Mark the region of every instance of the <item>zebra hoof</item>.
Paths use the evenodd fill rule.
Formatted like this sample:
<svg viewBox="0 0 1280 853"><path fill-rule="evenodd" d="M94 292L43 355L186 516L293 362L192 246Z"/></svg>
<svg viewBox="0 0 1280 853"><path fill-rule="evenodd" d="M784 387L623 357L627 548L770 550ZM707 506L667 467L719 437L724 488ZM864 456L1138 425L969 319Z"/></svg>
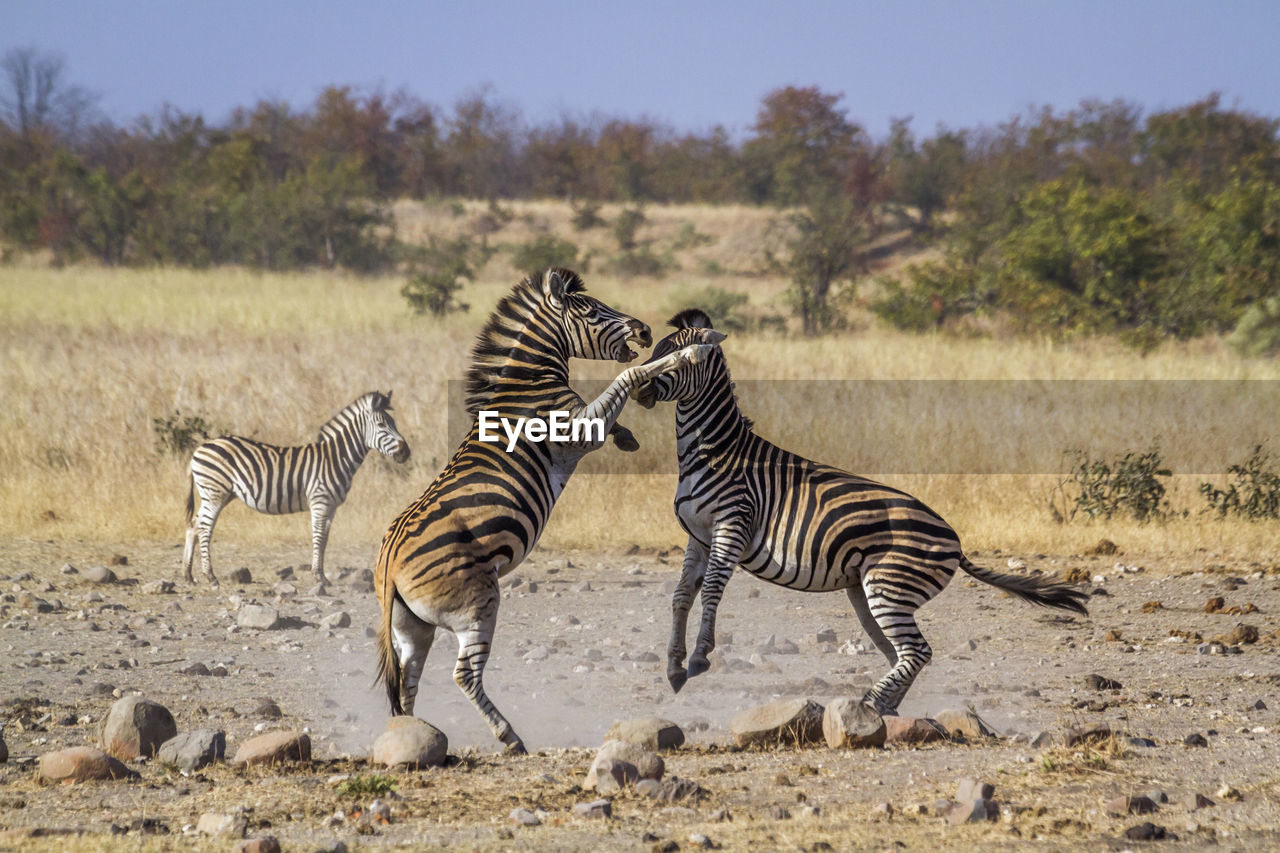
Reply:
<svg viewBox="0 0 1280 853"><path fill-rule="evenodd" d="M674 693L679 693L687 681L688 675L684 668L669 670L667 676Z"/></svg>
<svg viewBox="0 0 1280 853"><path fill-rule="evenodd" d="M505 746L504 753L508 755L527 755L527 749L521 740L517 738L517 739L509 743Z"/></svg>
<svg viewBox="0 0 1280 853"><path fill-rule="evenodd" d="M690 658L687 673L688 678L695 677L707 671L710 666L708 659L703 656L695 656Z"/></svg>

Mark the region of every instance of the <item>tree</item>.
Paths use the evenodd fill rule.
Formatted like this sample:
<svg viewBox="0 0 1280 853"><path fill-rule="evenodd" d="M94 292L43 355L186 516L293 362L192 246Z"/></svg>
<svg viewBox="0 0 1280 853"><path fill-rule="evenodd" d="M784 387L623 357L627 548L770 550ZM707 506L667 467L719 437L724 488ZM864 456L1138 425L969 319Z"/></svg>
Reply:
<svg viewBox="0 0 1280 853"><path fill-rule="evenodd" d="M843 95L822 93L818 88L789 86L766 94L752 129L756 135L745 144L743 154L748 172L749 191L756 200L786 206L808 203L832 185L844 183L847 168L856 150L867 143L862 128L848 120L843 109L836 107Z"/></svg>
<svg viewBox="0 0 1280 853"><path fill-rule="evenodd" d="M3 75L4 88L0 95L0 115L21 137L28 138L39 131L64 139L74 139L98 97L84 88L65 82L65 60L58 55L40 52L35 47L11 48L0 60L0 71Z"/></svg>
<svg viewBox="0 0 1280 853"><path fill-rule="evenodd" d="M865 206L847 194L828 192L815 196L807 207L785 218L791 233L785 240L785 255L781 258L768 251L768 260L773 269L790 277L793 284L785 294L794 313L799 317L804 334L812 336L838 327L841 318L833 303L834 291L841 282L848 282L865 269L864 247L871 232Z"/></svg>

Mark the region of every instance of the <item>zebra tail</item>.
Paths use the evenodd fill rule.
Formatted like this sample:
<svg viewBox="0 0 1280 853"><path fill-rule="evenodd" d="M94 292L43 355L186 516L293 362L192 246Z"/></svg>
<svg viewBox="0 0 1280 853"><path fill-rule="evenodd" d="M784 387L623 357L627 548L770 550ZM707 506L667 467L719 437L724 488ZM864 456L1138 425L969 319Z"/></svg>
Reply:
<svg viewBox="0 0 1280 853"><path fill-rule="evenodd" d="M1073 611L1087 616L1088 612L1085 603L1088 597L1087 593L1062 582L1055 582L1039 574L1024 576L1007 574L975 565L962 555L959 566L968 574L976 579L1038 605Z"/></svg>
<svg viewBox="0 0 1280 853"><path fill-rule="evenodd" d="M384 683L391 710L393 716L404 715L404 710L400 699L402 673L391 642L391 627L392 611L395 598L398 594L388 578L388 586L385 590L387 603L382 608L381 619L378 629L377 638L378 668L375 683L380 680Z"/></svg>
<svg viewBox="0 0 1280 853"><path fill-rule="evenodd" d="M190 528L192 523L194 512L194 475L192 470L188 467L188 493L186 501L186 519L187 527Z"/></svg>

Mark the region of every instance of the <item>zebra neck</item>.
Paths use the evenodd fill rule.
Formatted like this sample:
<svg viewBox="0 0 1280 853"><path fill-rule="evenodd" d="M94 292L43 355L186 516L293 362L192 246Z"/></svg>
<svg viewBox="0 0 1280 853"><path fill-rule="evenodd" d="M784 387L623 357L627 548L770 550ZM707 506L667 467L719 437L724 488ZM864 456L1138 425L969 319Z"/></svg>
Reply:
<svg viewBox="0 0 1280 853"><path fill-rule="evenodd" d="M335 451L331 455L334 465L350 477L361 465L368 451L364 438L364 425L362 419L349 424L343 429L324 436L318 444L330 446Z"/></svg>
<svg viewBox="0 0 1280 853"><path fill-rule="evenodd" d="M540 404L557 398L569 389L569 345L558 323L538 311L520 322L499 312L484 331L474 350L472 364L467 375L467 409L473 415L485 409L516 413L540 410Z"/></svg>
<svg viewBox="0 0 1280 853"><path fill-rule="evenodd" d="M712 379L698 396L688 401L681 401L677 406L677 450L682 471L702 466L722 457L739 446L751 432L752 424L740 411L731 381L726 372Z"/></svg>

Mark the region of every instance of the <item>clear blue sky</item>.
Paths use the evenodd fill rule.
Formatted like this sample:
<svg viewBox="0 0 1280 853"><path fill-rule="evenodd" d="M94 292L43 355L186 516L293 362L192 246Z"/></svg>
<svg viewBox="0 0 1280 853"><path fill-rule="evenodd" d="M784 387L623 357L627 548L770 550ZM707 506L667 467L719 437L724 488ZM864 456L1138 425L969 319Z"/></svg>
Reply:
<svg viewBox="0 0 1280 853"><path fill-rule="evenodd" d="M876 137L886 134L891 117L913 116L916 132L928 134L940 123L955 128L997 123L1035 104L1069 109L1085 97L1130 99L1149 110L1181 105L1219 90L1228 104L1280 117L1280 3L1273 0L1130 0L958 2L763 2L644 2L640 0L465 2L294 0L0 0L0 50L31 45L64 55L71 80L101 94L100 107L119 123L167 103L221 122L232 108L268 97L307 107L324 85L402 87L444 109L484 84L535 124L564 113L650 117L698 133L720 123L740 138L750 127L763 94L784 84L809 85L844 94L843 106Z"/></svg>

